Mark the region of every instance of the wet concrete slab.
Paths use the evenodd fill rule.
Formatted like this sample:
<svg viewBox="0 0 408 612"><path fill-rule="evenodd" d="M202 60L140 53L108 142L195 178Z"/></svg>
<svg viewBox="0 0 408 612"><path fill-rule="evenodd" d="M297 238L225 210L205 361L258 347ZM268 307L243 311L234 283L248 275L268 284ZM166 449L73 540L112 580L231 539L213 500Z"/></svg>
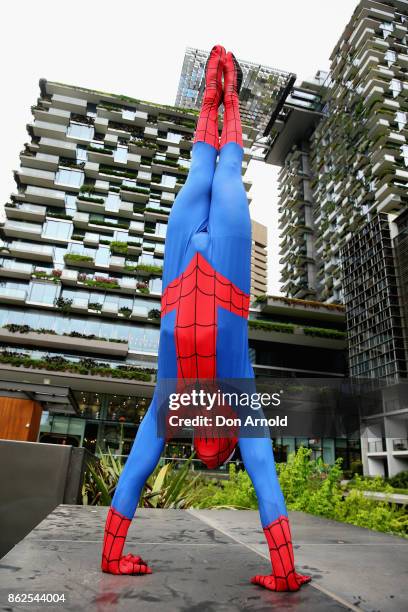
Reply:
<svg viewBox="0 0 408 612"><path fill-rule="evenodd" d="M337 543L358 536L357 532L347 532L348 526L294 512L291 516L296 541L298 568L314 575L314 586L306 585L297 593L271 593L251 584L249 578L256 573L269 573L270 569L266 548L256 512L216 511L140 510L129 531L126 551L141 555L153 569L153 574L146 576L115 576L104 574L99 569L101 544L107 507L60 506L0 561L0 610L56 610L109 612L136 611L161 611L204 612L281 610L297 612L335 612L346 609L396 611L406 607L370 607L371 602L356 599L346 581L339 590L346 552L344 545ZM15 603L7 601L9 594L65 594L65 603ZM397 549L395 567L389 565L386 574L390 583L396 579L392 574L400 560L398 555L408 552L404 539L390 538L404 544ZM374 534L372 555L381 556L382 544L389 548L388 536ZM349 564L356 566L361 547L349 553ZM337 583L332 576L337 558L341 567ZM391 604L401 605L400 589ZM364 565L367 559L359 565L360 578L367 571ZM399 568L400 575L406 570L403 566ZM336 587L332 593L328 585Z"/></svg>

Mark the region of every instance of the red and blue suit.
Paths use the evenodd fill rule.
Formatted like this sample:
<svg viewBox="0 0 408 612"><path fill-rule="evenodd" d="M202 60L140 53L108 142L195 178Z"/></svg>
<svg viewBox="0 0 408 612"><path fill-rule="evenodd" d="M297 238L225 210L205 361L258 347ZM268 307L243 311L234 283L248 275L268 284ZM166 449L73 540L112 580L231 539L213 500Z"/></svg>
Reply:
<svg viewBox="0 0 408 612"><path fill-rule="evenodd" d="M235 57L217 45L211 52L206 69L206 89L196 131L188 177L173 206L169 219L165 250L163 277L162 313L158 362L158 379L250 379L254 377L249 357L247 323L249 305L251 252L251 226L247 198L241 175L243 148L238 96L242 74ZM296 573L287 512L275 469L272 445L270 438L226 438L218 441L196 437L194 442L197 455L210 467L215 467L229 458L237 442L246 469L253 483L258 498L260 515L271 555L272 575L255 577L251 581L273 590L296 590L311 578ZM101 569L114 574L146 574L152 571L140 557L122 554L127 531L135 512L143 486L157 464L166 440L157 436L158 401L156 393L140 427L117 487L107 519ZM220 140L218 133L218 108L222 100L224 107L224 121Z"/></svg>

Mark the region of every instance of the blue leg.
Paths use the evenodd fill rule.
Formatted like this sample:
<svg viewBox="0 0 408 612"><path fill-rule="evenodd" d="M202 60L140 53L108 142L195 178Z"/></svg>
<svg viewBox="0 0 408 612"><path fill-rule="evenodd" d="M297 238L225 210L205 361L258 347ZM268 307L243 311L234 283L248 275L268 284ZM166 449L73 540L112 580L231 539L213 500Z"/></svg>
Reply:
<svg viewBox="0 0 408 612"><path fill-rule="evenodd" d="M251 235L251 226L247 196L243 185L241 172L243 153L242 147L235 143L227 143L220 151L219 160L214 177L208 227L210 239L209 252L209 259L216 270L227 278L245 293L250 293Z"/></svg>
<svg viewBox="0 0 408 612"><path fill-rule="evenodd" d="M150 406L140 425L128 459L120 477L112 503L113 508L129 519L133 518L145 482L156 466L164 447L165 439L157 437L157 407L156 398L154 397Z"/></svg>
<svg viewBox="0 0 408 612"><path fill-rule="evenodd" d="M254 486L258 501L262 526L265 527L281 516L287 516L287 512L283 496L277 476L271 440L268 438L239 438L239 447L244 464Z"/></svg>
<svg viewBox="0 0 408 612"><path fill-rule="evenodd" d="M193 145L191 164L186 182L176 198L169 219L166 240L163 277L163 290L173 280L178 277L195 252L191 242L195 234L207 227L211 198L211 191L218 150L204 142L198 142Z"/></svg>

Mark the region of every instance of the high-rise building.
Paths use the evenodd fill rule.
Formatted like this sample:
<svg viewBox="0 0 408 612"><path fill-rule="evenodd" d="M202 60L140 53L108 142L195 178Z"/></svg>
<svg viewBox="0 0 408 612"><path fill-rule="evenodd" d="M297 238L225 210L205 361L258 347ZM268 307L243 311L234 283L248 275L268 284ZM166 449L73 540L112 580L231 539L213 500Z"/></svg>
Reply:
<svg viewBox="0 0 408 612"><path fill-rule="evenodd" d="M72 403L67 402L47 418L43 415L41 430L48 440L63 436L78 439L90 448L121 445L121 451L126 451L152 394L158 349L162 266L168 217L176 195L187 177L196 118L196 112L112 94L41 80L41 96L32 108L33 120L27 127L30 138L20 156L21 166L15 173L17 188L5 206L5 219L1 226L0 291L0 381L15 381L14 390L21 391L26 384L63 387L72 391ZM243 167L244 174L250 157L246 146ZM47 389L37 389L39 401L47 395ZM119 422L124 424L124 436L120 436ZM56 395L50 405L55 409Z"/></svg>
<svg viewBox="0 0 408 612"><path fill-rule="evenodd" d="M280 175L281 254L283 289L288 296L315 298L327 302L344 303L346 307L350 373L352 377L385 379L387 386L377 414L372 414L366 425L367 436L380 436L363 446L364 466L367 473L394 473L402 468L405 460L395 458L405 453L407 430L402 415L407 406L398 390L390 401L391 388L407 377L407 314L405 305L407 257L405 221L406 217L408 176L408 2L404 0L379 1L361 0L333 50L329 74L318 73L314 81L302 83L291 91L275 121L269 125L270 132L265 152L266 161L283 166ZM383 416L384 406L391 405L400 427L392 435L387 425L392 415Z"/></svg>
<svg viewBox="0 0 408 612"><path fill-rule="evenodd" d="M238 59L243 73L243 79L240 94L240 110L243 123L252 126L252 139L251 144L258 148L257 142L262 136L271 118L272 111L278 112L280 107L280 101L287 93L293 84L296 76L291 73L268 66L257 64L249 61ZM205 67L210 52L188 47L184 57L175 104L183 108L199 110L201 104L205 86Z"/></svg>
<svg viewBox="0 0 408 612"><path fill-rule="evenodd" d="M251 296L256 298L267 293L267 229L264 225L252 220L252 242L251 265Z"/></svg>
<svg viewBox="0 0 408 612"><path fill-rule="evenodd" d="M347 240L369 219L377 213L396 215L407 206L408 160L407 119L407 99L408 5L406 1L383 2L361 0L333 51L329 75L318 73L315 82L301 84L287 99L271 133L266 160L283 165L280 177L282 228L281 255L285 265L282 272L284 290L289 295L300 297L312 295L327 302L341 302L343 298L340 250ZM300 118L306 122L300 128Z"/></svg>

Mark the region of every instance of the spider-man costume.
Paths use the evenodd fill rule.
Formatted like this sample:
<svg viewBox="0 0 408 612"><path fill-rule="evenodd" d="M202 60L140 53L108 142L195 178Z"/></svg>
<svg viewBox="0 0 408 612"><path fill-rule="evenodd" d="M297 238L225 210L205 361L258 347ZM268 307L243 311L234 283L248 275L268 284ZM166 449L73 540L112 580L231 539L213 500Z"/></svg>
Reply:
<svg viewBox="0 0 408 612"><path fill-rule="evenodd" d="M173 206L169 219L164 262L161 330L158 361L158 379L250 379L254 377L249 358L247 328L250 286L251 228L247 199L241 176L243 152L238 96L242 78L242 72L234 56L219 45L212 49L206 68L206 88L196 130L189 175ZM294 591L311 578L296 573L287 512L276 473L271 440L267 438L232 438L217 440L217 453L213 452L214 439L196 438L194 442L197 455L212 468L227 459L238 442L244 464L256 490L261 520L271 555L272 575L252 577L252 582L275 591ZM148 574L152 571L140 557L122 554L125 539L145 482L156 466L166 440L157 436L158 401L156 392L140 426L130 454L120 478L106 522L102 562L103 571L115 574ZM222 101L224 105L224 122L220 142L218 132L218 108Z"/></svg>

